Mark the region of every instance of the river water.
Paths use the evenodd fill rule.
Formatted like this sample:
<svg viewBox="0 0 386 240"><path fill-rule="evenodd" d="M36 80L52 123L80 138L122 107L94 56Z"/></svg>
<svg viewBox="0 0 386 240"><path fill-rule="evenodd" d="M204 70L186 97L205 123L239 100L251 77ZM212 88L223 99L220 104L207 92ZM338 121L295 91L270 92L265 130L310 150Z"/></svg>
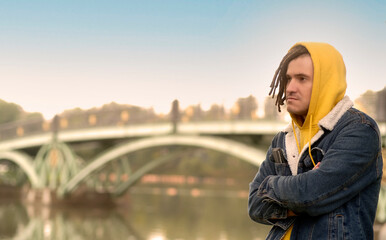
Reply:
<svg viewBox="0 0 386 240"><path fill-rule="evenodd" d="M265 239L270 227L251 222L247 214L247 197L239 191L216 191L211 193L201 194L203 192L188 190L189 194L178 194L172 189L155 189L137 188L117 207L96 207L86 205L69 207L58 207L54 208L45 206L27 205L15 200L0 201L0 240L23 239L44 240L42 239L63 240L67 239L76 240L124 240L211 240L252 240Z"/></svg>
<svg viewBox="0 0 386 240"><path fill-rule="evenodd" d="M247 216L247 192L243 190L207 190L191 189L134 187L127 196L121 199L116 206L105 206L90 204L85 204L70 206L60 206L56 207L24 203L18 199L0 199L0 240L134 240L264 240L271 227L255 223ZM375 239L380 240L386 239L386 225L375 225L376 235Z"/></svg>

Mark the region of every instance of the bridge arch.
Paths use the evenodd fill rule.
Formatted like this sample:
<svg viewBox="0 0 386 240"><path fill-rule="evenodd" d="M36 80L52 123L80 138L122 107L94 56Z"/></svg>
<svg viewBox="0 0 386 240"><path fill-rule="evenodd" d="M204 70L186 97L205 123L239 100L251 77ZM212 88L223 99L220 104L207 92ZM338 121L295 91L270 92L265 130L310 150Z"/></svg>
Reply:
<svg viewBox="0 0 386 240"><path fill-rule="evenodd" d="M94 159L90 164L85 167L77 174L65 185L60 188L58 192L60 196L72 191L81 181L98 168L122 155L132 152L152 147L171 145L181 145L201 147L222 152L226 154L232 155L245 161L257 166L260 166L265 157L265 152L242 143L227 139L218 137L193 135L168 135L166 136L154 137L132 141L122 145L115 147Z"/></svg>
<svg viewBox="0 0 386 240"><path fill-rule="evenodd" d="M0 159L5 159L13 162L17 164L26 174L33 188L39 188L41 187L41 183L40 179L35 170L32 163L32 158L26 154L16 151L3 151L5 152L0 152Z"/></svg>

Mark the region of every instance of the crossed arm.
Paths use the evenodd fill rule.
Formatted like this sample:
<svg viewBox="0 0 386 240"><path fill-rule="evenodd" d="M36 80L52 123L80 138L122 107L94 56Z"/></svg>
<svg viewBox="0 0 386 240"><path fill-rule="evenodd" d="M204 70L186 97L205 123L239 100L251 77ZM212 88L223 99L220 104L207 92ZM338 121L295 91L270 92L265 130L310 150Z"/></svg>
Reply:
<svg viewBox="0 0 386 240"><path fill-rule="evenodd" d="M268 159L272 149L268 149L267 158L261 166L258 173L250 185L250 192L248 206L249 215L255 221L267 224L274 224L277 219L285 219L289 217L294 213L315 216L329 213L356 195L374 181L380 174L377 170L375 162L379 153L379 137L375 130L363 124L354 124L341 131L339 135L334 142L326 152L320 165L313 170L294 176L282 176L276 175L275 167L273 162Z"/></svg>

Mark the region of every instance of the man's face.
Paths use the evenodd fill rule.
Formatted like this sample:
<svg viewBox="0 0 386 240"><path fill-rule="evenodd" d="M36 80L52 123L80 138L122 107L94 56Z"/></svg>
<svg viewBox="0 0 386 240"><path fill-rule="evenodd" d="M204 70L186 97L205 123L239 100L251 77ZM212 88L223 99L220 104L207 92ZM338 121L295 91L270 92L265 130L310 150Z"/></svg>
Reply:
<svg viewBox="0 0 386 240"><path fill-rule="evenodd" d="M286 75L288 80L286 87L286 98L287 110L288 112L299 116L304 119L307 114L311 97L313 81L313 65L311 57L307 54L304 54L293 60L289 63Z"/></svg>

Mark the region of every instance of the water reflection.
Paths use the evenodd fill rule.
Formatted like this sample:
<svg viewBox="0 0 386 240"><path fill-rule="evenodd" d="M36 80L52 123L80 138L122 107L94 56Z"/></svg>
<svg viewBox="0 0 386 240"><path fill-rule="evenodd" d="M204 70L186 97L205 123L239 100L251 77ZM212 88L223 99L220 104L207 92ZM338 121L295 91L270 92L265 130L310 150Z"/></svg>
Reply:
<svg viewBox="0 0 386 240"><path fill-rule="evenodd" d="M246 214L246 198L238 196L236 190L232 197L229 191L220 196L201 196L197 197L180 194L170 196L159 191L155 194L143 189L135 189L123 205L113 208L102 208L82 206L48 208L40 206L27 206L14 201L0 203L0 240L20 239L53 239L57 240L72 239L86 240L90 239L101 240L109 239L150 240L229 240L237 239L250 240L264 239L269 230L269 227L253 223Z"/></svg>
<svg viewBox="0 0 386 240"><path fill-rule="evenodd" d="M0 206L0 218L2 228L1 230L0 239L16 239L20 240L25 239L53 239L57 240L66 239L129 239L144 239L136 234L129 224L123 220L121 216L115 212L105 209L101 210L95 209L58 209L52 212L46 208L30 207L26 207L19 203L2 203ZM42 214L37 214L40 210Z"/></svg>

